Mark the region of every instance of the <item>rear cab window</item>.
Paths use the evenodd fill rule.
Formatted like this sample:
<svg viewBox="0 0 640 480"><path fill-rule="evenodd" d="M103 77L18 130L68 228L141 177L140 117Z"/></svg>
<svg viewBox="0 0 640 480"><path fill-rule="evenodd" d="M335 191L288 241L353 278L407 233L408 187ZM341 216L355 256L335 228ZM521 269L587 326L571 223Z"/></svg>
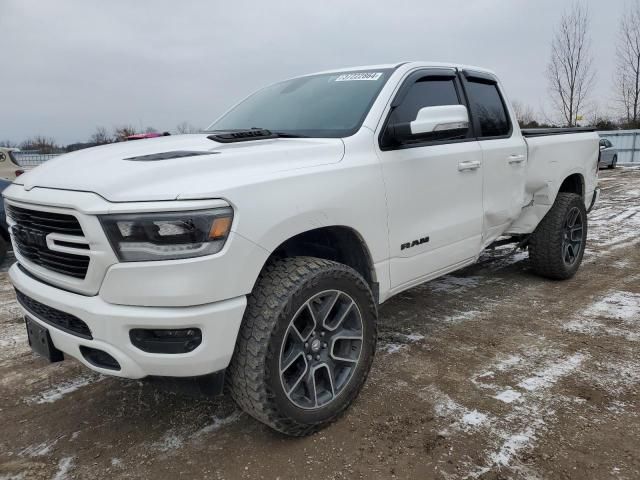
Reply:
<svg viewBox="0 0 640 480"><path fill-rule="evenodd" d="M509 137L512 131L512 126L505 103L499 90L496 82L489 80L472 78L467 78L465 85L469 101L470 112L475 122L479 139L495 138L500 137Z"/></svg>

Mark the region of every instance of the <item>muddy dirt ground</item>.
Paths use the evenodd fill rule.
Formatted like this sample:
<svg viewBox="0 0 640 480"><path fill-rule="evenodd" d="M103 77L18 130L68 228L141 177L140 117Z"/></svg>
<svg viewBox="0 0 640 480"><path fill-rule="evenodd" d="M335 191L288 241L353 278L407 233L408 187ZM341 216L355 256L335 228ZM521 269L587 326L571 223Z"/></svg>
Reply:
<svg viewBox="0 0 640 480"><path fill-rule="evenodd" d="M237 410L230 398L196 399L142 382L116 379L91 373L72 360L50 365L30 352L21 316L5 272L0 274L0 479L130 478L285 479L403 478L442 479L541 479L640 479L640 169L621 168L601 173L602 199L590 216L589 244L583 265L575 278L565 282L544 281L530 273L526 252L501 260L502 250L483 255L488 261L401 294L381 307L379 349L369 381L348 414L330 428L308 438L292 439L276 434Z"/></svg>

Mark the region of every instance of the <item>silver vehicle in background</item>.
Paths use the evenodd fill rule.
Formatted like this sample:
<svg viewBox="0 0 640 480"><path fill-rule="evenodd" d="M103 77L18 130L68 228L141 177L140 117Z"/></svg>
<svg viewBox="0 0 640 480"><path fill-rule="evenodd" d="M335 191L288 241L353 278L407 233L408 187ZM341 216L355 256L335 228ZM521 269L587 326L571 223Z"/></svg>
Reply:
<svg viewBox="0 0 640 480"><path fill-rule="evenodd" d="M607 139L601 138L599 143L600 147L600 151L599 168L603 168L606 167L610 169L614 169L616 167L618 159L618 151L616 147Z"/></svg>

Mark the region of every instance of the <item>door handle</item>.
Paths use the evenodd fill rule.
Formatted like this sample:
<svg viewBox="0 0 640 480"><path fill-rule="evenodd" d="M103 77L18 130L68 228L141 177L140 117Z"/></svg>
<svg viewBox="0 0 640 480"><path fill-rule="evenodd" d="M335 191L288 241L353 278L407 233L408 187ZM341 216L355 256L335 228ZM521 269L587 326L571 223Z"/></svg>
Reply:
<svg viewBox="0 0 640 480"><path fill-rule="evenodd" d="M508 163L513 164L521 163L525 160L525 156L522 154L512 154L507 158L508 162Z"/></svg>
<svg viewBox="0 0 640 480"><path fill-rule="evenodd" d="M481 167L481 161L464 161L458 163L458 170L460 171L471 170L475 170Z"/></svg>

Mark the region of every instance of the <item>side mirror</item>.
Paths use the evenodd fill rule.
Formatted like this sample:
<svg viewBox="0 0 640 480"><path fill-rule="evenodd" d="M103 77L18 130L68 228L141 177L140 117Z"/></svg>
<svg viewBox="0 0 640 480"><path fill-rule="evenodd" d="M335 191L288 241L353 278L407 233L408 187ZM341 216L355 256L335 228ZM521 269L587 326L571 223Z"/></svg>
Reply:
<svg viewBox="0 0 640 480"><path fill-rule="evenodd" d="M462 105L447 105L443 106L423 107L418 112L415 120L410 123L410 131L412 136L422 135L432 133L436 133L465 130L469 128L469 116L466 106Z"/></svg>

